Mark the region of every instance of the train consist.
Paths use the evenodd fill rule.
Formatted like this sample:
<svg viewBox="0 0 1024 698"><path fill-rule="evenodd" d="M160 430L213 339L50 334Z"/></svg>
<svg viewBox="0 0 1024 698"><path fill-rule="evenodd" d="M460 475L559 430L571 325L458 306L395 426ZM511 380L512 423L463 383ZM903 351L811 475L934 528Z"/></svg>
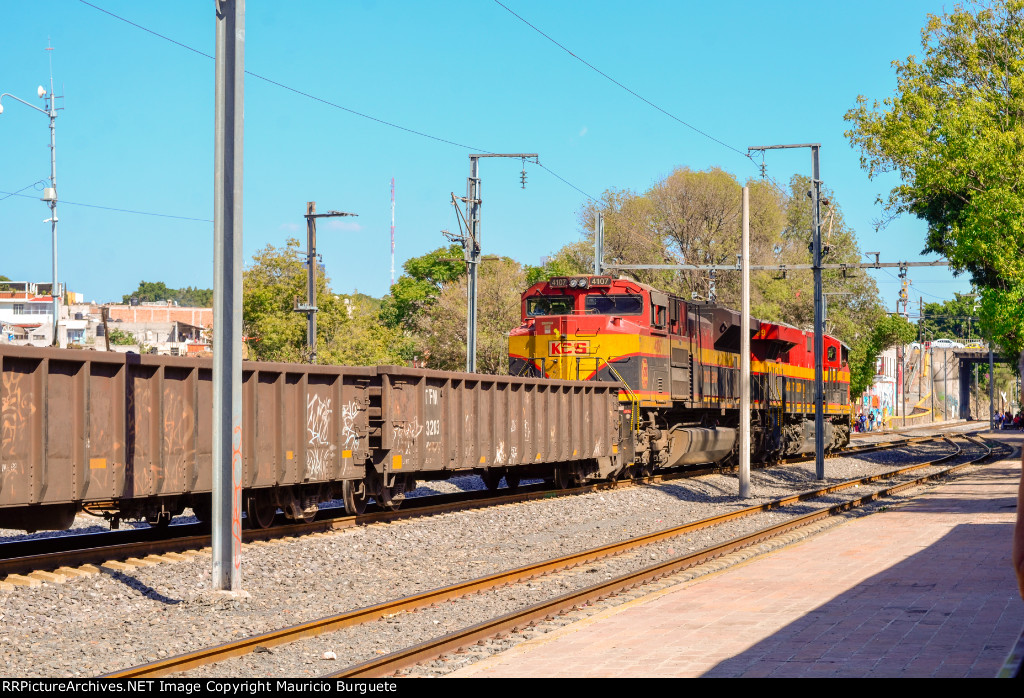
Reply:
<svg viewBox="0 0 1024 698"><path fill-rule="evenodd" d="M455 473L478 473L495 489L502 478L513 488L523 476L551 477L584 460L607 474L620 469L618 385L601 382L587 383L445 372L389 366L350 367L244 362L243 367L243 503L247 526L268 527L279 507L290 519L311 519L322 502L341 498L349 511L362 513L371 497L384 507L396 507L418 479L444 479ZM212 360L0 345L0 528L35 530L69 528L77 511L86 511L111 520L142 519L161 526L190 506L200 519L209 519L212 451Z"/></svg>
<svg viewBox="0 0 1024 698"><path fill-rule="evenodd" d="M739 313L714 303L685 300L629 279L606 276L556 277L533 285L522 295L522 326L510 332L510 370L512 374L568 380L614 381L620 384L620 400L632 426L622 440L634 468L645 474L658 467L725 461L736 456L740 410L740 348L742 327ZM814 386L813 333L752 318L747 329L751 337L751 432L753 457L769 459L814 450ZM824 445L831 450L849 443L852 413L849 397L848 348L836 338L824 336ZM592 474L578 469L571 474L578 479Z"/></svg>
<svg viewBox="0 0 1024 698"><path fill-rule="evenodd" d="M522 296L522 326L509 333L511 377L392 367L348 367L248 362L243 364L242 497L247 526L268 527L279 508L291 520L310 519L324 501L342 499L350 512L361 513L371 498L384 507L395 508L417 481L476 473L494 490L502 479L513 490L524 477L544 477L562 487L591 479L647 474L660 467L728 461L736 456L739 415L739 314L718 305L685 301L627 279L585 276L553 278L529 288ZM209 519L212 452L212 360L0 345L0 528L34 530L67 528L81 510L110 520L143 519L159 527L190 506L200 519ZM752 429L755 455L770 458L813 449L813 369L810 334L788 326L753 320L748 329L752 336ZM851 416L846 346L825 337L826 442L831 449L848 442Z"/></svg>

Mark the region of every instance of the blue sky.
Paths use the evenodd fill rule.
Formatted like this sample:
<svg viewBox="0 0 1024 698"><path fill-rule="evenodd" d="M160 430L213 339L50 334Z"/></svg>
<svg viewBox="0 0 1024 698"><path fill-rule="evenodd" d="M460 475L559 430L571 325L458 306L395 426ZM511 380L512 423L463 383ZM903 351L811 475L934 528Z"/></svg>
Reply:
<svg viewBox="0 0 1024 698"><path fill-rule="evenodd" d="M676 117L728 145L721 144L660 113L577 61L491 0L432 2L315 1L299 3L249 0L246 16L246 69L337 105L465 146L452 145L389 127L247 76L244 154L244 245L246 264L257 250L295 235L304 242L304 202L360 215L321 223L317 244L336 292L386 293L390 282L390 179L396 178L396 265L446 243L440 229L458 227L449 194L464 195L469 152L538 152L542 164L593 197L610 188L643 190L681 165L696 169L720 166L744 180L759 173L742 154L750 145L820 142L822 179L833 189L864 250L880 250L884 261L920 259L925 229L918 220L903 216L879 234L871 223L881 215L874 199L895 180L869 181L844 136L843 116L859 94L882 99L896 87L891 61L920 53L920 31L928 13L942 13L942 2L916 0L839 2L550 2L503 0L511 9L592 64ZM65 96L57 122L59 278L91 301L118 300L144 280L183 286L212 287L212 216L214 62L75 0L32 3L0 1L0 89L38 105L36 85L48 85L48 41L58 93ZM532 265L580 235L577 217L586 197L542 169L528 165L528 187L519 188L520 160L481 161L483 253L507 255ZM49 176L47 117L6 98L0 121L0 191L33 195L0 199L0 275L41 282L52 278L48 211L31 184ZM89 0L101 8L212 56L215 30L212 0L151 1ZM910 271L912 300L936 301L970 288L943 268ZM810 170L810 152L801 150L768 153L768 174L781 181ZM892 310L899 287L895 273L877 275L885 305ZM72 204L132 210L200 220L141 215Z"/></svg>

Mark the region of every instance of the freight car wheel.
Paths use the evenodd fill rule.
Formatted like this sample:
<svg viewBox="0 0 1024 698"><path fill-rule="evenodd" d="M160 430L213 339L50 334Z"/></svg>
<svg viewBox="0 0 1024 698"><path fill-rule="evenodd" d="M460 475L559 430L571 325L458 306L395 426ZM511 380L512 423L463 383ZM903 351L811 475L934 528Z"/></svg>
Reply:
<svg viewBox="0 0 1024 698"><path fill-rule="evenodd" d="M400 486L382 486L380 495L377 498L378 504L383 508L388 510L395 511L399 509L403 500L402 494L403 490Z"/></svg>
<svg viewBox="0 0 1024 698"><path fill-rule="evenodd" d="M252 529L262 529L269 528L273 523L277 511L277 507L276 503L270 500L269 496L256 495L246 499L246 527Z"/></svg>
<svg viewBox="0 0 1024 698"><path fill-rule="evenodd" d="M571 467L567 464L563 464L554 466L554 485L559 489L568 489L570 486L572 478L572 472Z"/></svg>
<svg viewBox="0 0 1024 698"><path fill-rule="evenodd" d="M349 514L356 515L361 515L365 512L368 500L366 483L361 480L345 480L342 484L343 500L346 510Z"/></svg>

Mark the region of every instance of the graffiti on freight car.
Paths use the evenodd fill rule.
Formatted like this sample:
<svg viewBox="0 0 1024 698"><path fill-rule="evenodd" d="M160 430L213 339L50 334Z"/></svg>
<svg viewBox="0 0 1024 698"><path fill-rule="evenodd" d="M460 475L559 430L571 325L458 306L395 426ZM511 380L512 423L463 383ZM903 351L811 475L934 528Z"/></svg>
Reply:
<svg viewBox="0 0 1024 698"><path fill-rule="evenodd" d="M516 463L518 459L518 450L516 446L511 447L509 461L512 464Z"/></svg>
<svg viewBox="0 0 1024 698"><path fill-rule="evenodd" d="M495 463L503 463L505 460L505 445L504 441L499 441L496 451L495 458Z"/></svg>
<svg viewBox="0 0 1024 698"><path fill-rule="evenodd" d="M309 435L307 452L306 473L307 478L322 479L327 475L332 447L329 440L330 419L332 412L330 399L324 399L314 394L309 397L307 408L307 431Z"/></svg>
<svg viewBox="0 0 1024 698"><path fill-rule="evenodd" d="M195 462L195 418L193 402L179 390L164 390L163 422L163 453L167 455L166 472L160 471L155 472L160 490L169 489L188 489L193 483L178 479L184 477L184 469ZM163 478L174 479L168 483Z"/></svg>
<svg viewBox="0 0 1024 698"><path fill-rule="evenodd" d="M2 377L3 381L2 400L0 404L0 417L2 421L0 447L0 457L7 459L29 456L28 452L23 452L26 448L30 448L31 431L28 427L35 412L35 405L32 400L30 375L13 372L5 372ZM0 472L16 472L18 464L11 462L3 464L9 469Z"/></svg>
<svg viewBox="0 0 1024 698"><path fill-rule="evenodd" d="M347 404L342 406L341 413L342 422L341 425L341 435L342 448L349 449L354 449L358 444L358 435L355 428L355 421L358 414L358 403L355 401L351 401Z"/></svg>
<svg viewBox="0 0 1024 698"><path fill-rule="evenodd" d="M414 418L401 426L393 426L392 450L401 454L409 454L415 446L415 441L423 431L424 427L419 422L419 418Z"/></svg>

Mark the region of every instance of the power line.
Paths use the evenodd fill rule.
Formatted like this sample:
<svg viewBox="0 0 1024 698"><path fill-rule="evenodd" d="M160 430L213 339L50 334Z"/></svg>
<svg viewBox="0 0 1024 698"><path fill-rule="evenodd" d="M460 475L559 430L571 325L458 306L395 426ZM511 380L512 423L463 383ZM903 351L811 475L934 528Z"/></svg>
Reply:
<svg viewBox="0 0 1024 698"><path fill-rule="evenodd" d="M203 219L176 215L133 210L83 203L61 200L60 203L64 205L80 206L85 207L112 211L116 212L176 219L192 221L213 223L212 219ZM21 194L17 192L6 192L0 191L0 194L6 194L5 199L11 196L17 196L23 198L37 199L31 195Z"/></svg>
<svg viewBox="0 0 1024 698"><path fill-rule="evenodd" d="M45 184L47 180L45 179L41 179L16 191L17 192L8 193L5 197L0 198L0 202L12 196L20 195L20 192L33 187L41 183ZM28 198L34 198L27 195L22 195Z"/></svg>
<svg viewBox="0 0 1024 698"><path fill-rule="evenodd" d="M512 10L499 0L493 1L535 31L544 37L574 58L630 94L672 119L688 128L738 154L751 161L751 156L685 121L664 109L613 78L569 49L561 43Z"/></svg>
<svg viewBox="0 0 1024 698"><path fill-rule="evenodd" d="M407 132L440 142L466 149L489 154L490 151L460 143L396 124L380 118L357 111L284 84L262 75L246 70L245 74L321 103L369 120ZM137 28L211 60L216 58L211 55L138 24L85 0L79 0L81 3Z"/></svg>

